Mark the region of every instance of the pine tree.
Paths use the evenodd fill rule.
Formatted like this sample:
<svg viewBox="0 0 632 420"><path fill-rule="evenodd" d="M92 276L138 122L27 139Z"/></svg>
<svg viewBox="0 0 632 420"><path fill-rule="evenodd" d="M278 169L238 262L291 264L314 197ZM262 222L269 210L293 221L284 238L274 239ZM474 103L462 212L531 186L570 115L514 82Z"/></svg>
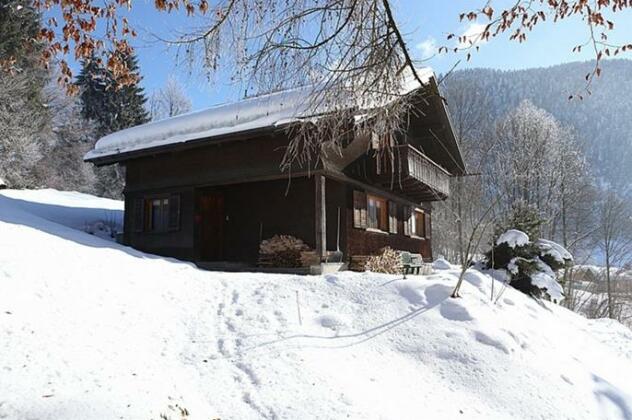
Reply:
<svg viewBox="0 0 632 420"><path fill-rule="evenodd" d="M11 65L9 69L15 72L20 72L35 68L35 65L38 57L36 55L39 51L38 45L31 40L36 39L41 26L38 13L34 9L28 0L5 0L0 3L0 59L11 61Z"/></svg>
<svg viewBox="0 0 632 420"><path fill-rule="evenodd" d="M99 59L95 57L83 62L81 72L77 79L77 83L81 89L82 114L84 118L91 120L95 123L97 138L107 135L114 132L145 123L149 120L145 105L146 100L143 88L138 83L124 86L117 86L111 74ZM122 167L113 165L96 169L97 183L95 189L99 195L121 198L124 182L124 173ZM139 76L138 59L134 56L130 56L126 58L130 70L134 75Z"/></svg>
<svg viewBox="0 0 632 420"><path fill-rule="evenodd" d="M535 206L528 205L521 201L512 204L510 218L506 221L497 225L495 229L495 237L498 237L508 229L516 229L526 233L533 241L540 238L541 228L545 221L541 216L538 210Z"/></svg>
<svg viewBox="0 0 632 420"><path fill-rule="evenodd" d="M103 136L117 131L147 122L149 118L145 108L146 98L143 88L137 83L125 86L117 87L111 74L97 58L82 62L82 70L76 81L81 89L82 113L85 118L95 121L98 127L99 135ZM129 56L126 60L131 71L138 77L139 73L138 59L134 56Z"/></svg>

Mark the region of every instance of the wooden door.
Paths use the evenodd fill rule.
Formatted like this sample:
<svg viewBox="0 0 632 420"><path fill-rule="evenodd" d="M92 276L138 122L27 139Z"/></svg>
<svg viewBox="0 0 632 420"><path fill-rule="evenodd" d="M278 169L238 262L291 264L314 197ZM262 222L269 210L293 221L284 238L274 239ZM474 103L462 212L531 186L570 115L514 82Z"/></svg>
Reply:
<svg viewBox="0 0 632 420"><path fill-rule="evenodd" d="M198 224L200 232L199 241L200 256L202 261L219 261L223 259L224 244L224 240L223 236L225 219L224 210L224 196L220 193L215 192L213 193L204 193L199 196L198 205Z"/></svg>

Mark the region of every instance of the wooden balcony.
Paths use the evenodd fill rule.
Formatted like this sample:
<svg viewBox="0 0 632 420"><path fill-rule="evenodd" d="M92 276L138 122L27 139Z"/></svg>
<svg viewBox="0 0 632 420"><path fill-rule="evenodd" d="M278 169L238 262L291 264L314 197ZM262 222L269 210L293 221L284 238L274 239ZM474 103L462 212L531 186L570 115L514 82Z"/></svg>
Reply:
<svg viewBox="0 0 632 420"><path fill-rule="evenodd" d="M394 191L411 198L416 201L437 201L444 200L449 195L450 173L438 165L425 155L411 145L406 144L392 148L392 155L385 154L379 157L366 159L361 170L357 167L353 172L359 176L361 171L364 177L382 188Z"/></svg>

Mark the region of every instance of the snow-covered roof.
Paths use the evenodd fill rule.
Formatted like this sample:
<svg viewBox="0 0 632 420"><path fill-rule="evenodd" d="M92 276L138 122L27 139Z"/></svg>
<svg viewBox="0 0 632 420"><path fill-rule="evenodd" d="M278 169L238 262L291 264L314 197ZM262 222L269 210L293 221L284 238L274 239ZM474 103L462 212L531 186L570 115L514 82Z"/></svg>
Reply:
<svg viewBox="0 0 632 420"><path fill-rule="evenodd" d="M147 149L152 149L173 144L245 132L257 129L279 127L297 120L311 117L328 112L327 109L314 111L309 102L310 95L314 90L312 86L282 91L246 99L238 102L218 105L207 109L141 125L116 132L101 138L95 145L94 149L86 154L85 159L89 160ZM417 71L425 85L435 76L431 68L424 68ZM403 87L401 94L410 93L422 87L414 78Z"/></svg>

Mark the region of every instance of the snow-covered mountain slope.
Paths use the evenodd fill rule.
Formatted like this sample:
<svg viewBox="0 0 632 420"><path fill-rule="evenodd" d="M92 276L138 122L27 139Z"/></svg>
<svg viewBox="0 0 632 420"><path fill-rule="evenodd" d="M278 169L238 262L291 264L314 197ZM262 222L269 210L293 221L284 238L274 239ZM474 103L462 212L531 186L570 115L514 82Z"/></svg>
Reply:
<svg viewBox="0 0 632 420"><path fill-rule="evenodd" d="M0 191L0 419L158 419L162 413L170 419L343 419L632 419L632 332L612 321L589 321L556 305L539 303L512 289L506 289L495 304L490 301L491 278L476 271L469 272L461 300L448 298L458 273L450 269L404 280L395 276L349 273L324 276L306 276L214 273L198 270L192 265L144 254L75 229L100 218L98 208L119 210L120 204L83 195L50 191ZM182 416L178 407L186 408L189 416Z"/></svg>

